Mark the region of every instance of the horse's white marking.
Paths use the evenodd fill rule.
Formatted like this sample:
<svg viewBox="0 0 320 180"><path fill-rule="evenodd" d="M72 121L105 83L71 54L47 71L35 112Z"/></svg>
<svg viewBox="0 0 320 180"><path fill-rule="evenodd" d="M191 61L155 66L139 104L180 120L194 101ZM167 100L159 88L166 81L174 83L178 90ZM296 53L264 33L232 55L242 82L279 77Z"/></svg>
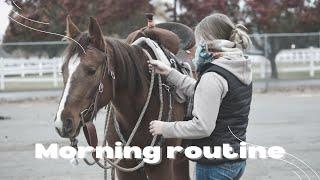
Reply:
<svg viewBox="0 0 320 180"><path fill-rule="evenodd" d="M69 60L68 67L68 77L66 85L64 90L63 95L61 99L57 113L55 122L54 123L56 128L57 128L60 130L62 130L63 127L63 123L61 117L62 112L65 107L66 100L69 94L69 91L71 86L73 73L75 72L77 68L80 63L80 61L77 54L76 54Z"/></svg>

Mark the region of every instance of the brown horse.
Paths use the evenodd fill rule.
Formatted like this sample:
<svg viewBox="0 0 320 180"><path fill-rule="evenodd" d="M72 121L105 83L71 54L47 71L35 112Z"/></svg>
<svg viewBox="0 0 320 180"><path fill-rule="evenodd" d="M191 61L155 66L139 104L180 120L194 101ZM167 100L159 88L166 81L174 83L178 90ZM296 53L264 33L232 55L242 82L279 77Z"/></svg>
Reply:
<svg viewBox="0 0 320 180"><path fill-rule="evenodd" d="M67 35L73 38L84 48L85 52L80 48L78 44L70 41L67 50L66 59L62 67L64 86L64 90L60 102L55 121L55 128L60 136L66 138L73 138L78 136L82 124L80 118L80 113L91 105L95 97L100 82L102 82L104 87L103 91L99 96L97 104L98 109L104 108L110 101L114 107L117 119L124 137L128 137L135 125L146 99L151 75L148 71L147 62L148 58L141 47L137 46L133 46L119 40L104 37L99 25L94 18L90 18L89 32L81 32L68 16L67 21ZM188 160L180 154L175 160L163 158L160 164L154 165L146 165L138 171L128 173L117 170L117 175L119 180L141 180L145 179L156 180L185 180L189 178ZM149 124L151 120L157 119L159 111L159 92L155 87L150 102L145 115L130 146L138 146L142 148L149 145L153 137L149 132ZM178 121L183 120L185 112L184 104L174 102L173 120ZM116 132L112 120L108 130L108 141L111 146L116 142L120 140ZM137 160L122 159L119 164L124 167L132 167L137 165ZM181 145L181 140L177 139L167 139L164 143L164 147ZM168 92L164 90L164 118L168 117ZM162 157L166 157L164 148ZM90 120L87 116L85 121Z"/></svg>

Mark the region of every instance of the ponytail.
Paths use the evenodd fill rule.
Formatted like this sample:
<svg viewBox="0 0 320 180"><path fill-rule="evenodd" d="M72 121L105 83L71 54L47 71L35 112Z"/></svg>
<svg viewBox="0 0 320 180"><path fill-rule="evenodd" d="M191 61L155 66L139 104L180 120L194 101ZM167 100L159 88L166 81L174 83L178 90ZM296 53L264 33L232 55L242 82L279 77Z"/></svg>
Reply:
<svg viewBox="0 0 320 180"><path fill-rule="evenodd" d="M249 48L252 43L250 38L248 34L247 35L248 30L245 26L241 24L237 24L231 32L231 34L229 40L237 44L241 45L243 49L245 49Z"/></svg>
<svg viewBox="0 0 320 180"><path fill-rule="evenodd" d="M251 41L249 35L247 34L248 30L244 25L240 24L234 24L229 17L223 14L217 13L215 13L205 18L196 26L195 31L195 35L197 44L198 44L203 41L206 43L218 39L228 40L242 47L242 49L246 49L251 45Z"/></svg>

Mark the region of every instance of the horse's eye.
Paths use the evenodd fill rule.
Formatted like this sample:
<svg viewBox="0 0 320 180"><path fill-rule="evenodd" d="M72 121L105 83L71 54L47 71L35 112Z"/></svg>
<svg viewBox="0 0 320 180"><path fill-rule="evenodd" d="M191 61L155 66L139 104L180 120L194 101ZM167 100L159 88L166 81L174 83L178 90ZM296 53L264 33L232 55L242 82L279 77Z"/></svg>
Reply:
<svg viewBox="0 0 320 180"><path fill-rule="evenodd" d="M87 71L88 75L90 75L90 76L95 74L96 72L96 70L94 69L88 69L88 73Z"/></svg>

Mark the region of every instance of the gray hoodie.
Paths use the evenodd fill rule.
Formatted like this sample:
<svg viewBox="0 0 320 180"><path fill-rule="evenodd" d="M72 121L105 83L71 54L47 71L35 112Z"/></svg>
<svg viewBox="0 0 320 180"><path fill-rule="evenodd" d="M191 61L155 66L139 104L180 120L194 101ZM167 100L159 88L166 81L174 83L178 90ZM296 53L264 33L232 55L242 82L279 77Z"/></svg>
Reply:
<svg viewBox="0 0 320 180"><path fill-rule="evenodd" d="M221 102L227 93L228 91L228 83L222 76L214 72L205 73L202 77L196 89L195 88L196 80L188 76L182 74L176 70L172 70L168 75L167 80L178 88L187 96L192 97L194 94L194 108L192 112L193 119L187 121L169 122L165 122L163 126L163 138L168 138L198 139L210 136L215 127L218 113ZM252 80L251 61L243 57L238 57L224 56L211 62L225 69L232 73L241 81L246 84L250 84Z"/></svg>

